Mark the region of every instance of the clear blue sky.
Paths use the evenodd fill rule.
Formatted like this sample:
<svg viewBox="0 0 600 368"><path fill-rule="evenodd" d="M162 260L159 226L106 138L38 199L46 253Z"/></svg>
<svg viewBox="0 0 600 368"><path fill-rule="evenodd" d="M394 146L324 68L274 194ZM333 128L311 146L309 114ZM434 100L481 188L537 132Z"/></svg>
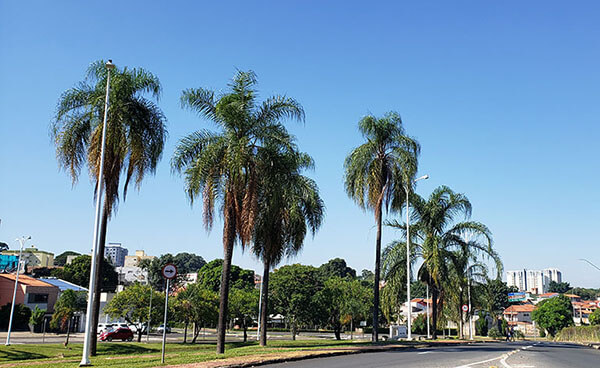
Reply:
<svg viewBox="0 0 600 368"><path fill-rule="evenodd" d="M66 250L89 251L92 239L93 215L92 185L85 171L75 188L66 174L59 171L48 132L59 94L83 79L86 66L94 60L112 58L118 66L144 67L158 75L164 88L160 106L168 118L169 139L156 176L147 178L139 193L132 192L109 225L108 242L122 242L131 252L141 248L152 254L194 252L208 260L222 256L220 223L210 235L203 230L200 208L190 208L184 195L182 179L170 174L169 163L177 139L197 129L213 126L179 107L178 99L183 89L193 87L223 89L237 68L256 71L262 98L281 92L297 98L306 109L306 125L289 124L301 147L316 159L314 174L328 209L325 223L314 239L307 239L304 250L293 262L319 265L334 257L343 257L355 269L373 268L375 231L373 218L350 201L343 190L343 161L348 152L363 141L355 127L361 116L395 110L402 114L407 131L422 143L420 174L428 173L432 179L419 184L418 192L425 196L442 183L468 196L474 205L473 218L490 226L506 269L558 267L572 284L600 288L600 272L576 259L586 257L600 265L598 231L599 227L600 81L600 6L594 1L413 2L418 4L343 1L195 2L102 1L0 2L0 240L11 243L19 235L30 235L35 246L58 253ZM259 271L260 265L237 248L233 262ZM385 243L396 236L391 229L384 229Z"/></svg>

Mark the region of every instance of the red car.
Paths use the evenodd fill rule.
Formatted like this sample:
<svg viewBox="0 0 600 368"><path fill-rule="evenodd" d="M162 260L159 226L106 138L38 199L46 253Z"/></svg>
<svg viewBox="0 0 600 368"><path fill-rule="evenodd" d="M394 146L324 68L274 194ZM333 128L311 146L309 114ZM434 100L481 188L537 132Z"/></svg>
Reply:
<svg viewBox="0 0 600 368"><path fill-rule="evenodd" d="M100 341L111 341L114 339L120 339L123 341L133 341L133 332L128 328L119 327L121 328L114 329L101 333L99 337Z"/></svg>

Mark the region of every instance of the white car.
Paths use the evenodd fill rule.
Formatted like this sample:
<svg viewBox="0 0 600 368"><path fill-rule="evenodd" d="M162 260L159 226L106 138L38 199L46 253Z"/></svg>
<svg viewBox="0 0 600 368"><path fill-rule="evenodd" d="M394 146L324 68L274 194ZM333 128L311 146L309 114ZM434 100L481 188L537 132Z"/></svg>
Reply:
<svg viewBox="0 0 600 368"><path fill-rule="evenodd" d="M99 334L110 331L113 327L114 325L111 323L100 323L98 324L97 333Z"/></svg>

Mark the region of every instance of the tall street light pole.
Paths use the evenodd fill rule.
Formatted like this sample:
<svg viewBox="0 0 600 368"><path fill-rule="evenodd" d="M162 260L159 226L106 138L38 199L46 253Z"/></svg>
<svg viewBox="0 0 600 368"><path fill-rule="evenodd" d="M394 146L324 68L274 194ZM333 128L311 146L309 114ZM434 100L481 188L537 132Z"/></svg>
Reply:
<svg viewBox="0 0 600 368"><path fill-rule="evenodd" d="M11 332L14 313L15 304L16 300L16 296L18 285L19 274L22 254L23 249L26 241L32 238L31 236L25 237L24 236L19 239L15 239L20 243L20 248L17 263L17 267L13 295L11 307L11 311L9 319L9 323L6 342L5 345L8 346L10 345L10 338Z"/></svg>
<svg viewBox="0 0 600 368"><path fill-rule="evenodd" d="M407 185L405 189L406 195L406 221L407 235L406 248L407 286L407 310L408 308L407 339L412 341L412 335L411 331L412 323L412 309L410 291L410 284L411 280L410 275L410 219L409 212L410 208L409 199L410 187ZM429 178L428 174L420 177L415 180L411 184L418 182L420 180L425 180Z"/></svg>
<svg viewBox="0 0 600 368"><path fill-rule="evenodd" d="M90 281L88 291L88 298L86 314L86 324L82 358L79 366L87 366L91 365L90 357L90 353L92 341L97 336L92 336L92 323L93 303L95 295L95 281L98 276L96 264L97 257L105 255L98 255L98 236L101 208L101 202L103 191L103 181L106 138L108 109L109 107L109 96L111 71L115 66L110 59L106 64L107 72L107 78L105 102L104 116L102 129L101 152L100 165L98 175L96 198L96 208L94 226L92 256L91 262Z"/></svg>

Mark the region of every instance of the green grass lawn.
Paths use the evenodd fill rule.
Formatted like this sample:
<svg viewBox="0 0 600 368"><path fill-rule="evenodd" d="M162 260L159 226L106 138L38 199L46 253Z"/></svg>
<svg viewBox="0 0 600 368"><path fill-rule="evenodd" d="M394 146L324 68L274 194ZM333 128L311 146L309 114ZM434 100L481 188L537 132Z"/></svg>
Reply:
<svg viewBox="0 0 600 368"><path fill-rule="evenodd" d="M288 352L302 350L322 349L349 346L362 346L371 344L364 342L359 343L344 341L305 340L289 341L277 340L269 342L269 346L264 348L260 347L257 342L239 343L230 343L226 345L226 352L223 356L215 354L215 343L184 344L178 343L167 344L166 353L166 365L200 362L211 360L245 356ZM25 344L22 345L0 346L0 367L16 367L23 366L39 368L63 366L60 368L77 367L81 359L82 344L70 344L67 350L60 344ZM99 366L123 367L130 368L160 366L161 352L161 343L112 343L98 343L98 356L92 358L92 365Z"/></svg>

